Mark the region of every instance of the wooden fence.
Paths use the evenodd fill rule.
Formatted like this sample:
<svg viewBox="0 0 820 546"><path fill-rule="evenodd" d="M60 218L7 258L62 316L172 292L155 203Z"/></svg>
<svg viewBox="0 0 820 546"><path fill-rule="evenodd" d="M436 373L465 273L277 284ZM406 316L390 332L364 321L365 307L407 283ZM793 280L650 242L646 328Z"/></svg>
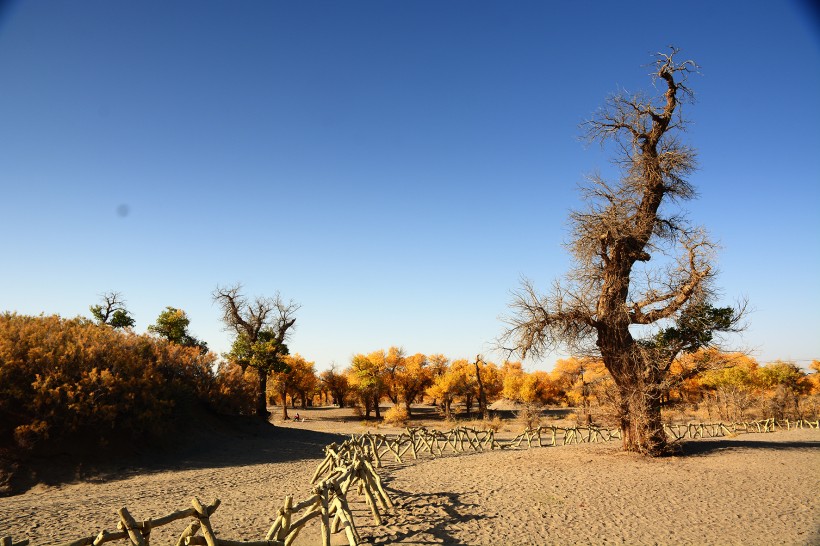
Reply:
<svg viewBox="0 0 820 546"><path fill-rule="evenodd" d="M273 524L263 539L256 541L236 541L217 537L209 519L220 505L219 498L204 506L196 497L189 507L158 518L137 521L125 507L118 510L119 520L116 531L104 531L64 543L59 546L98 546L106 542L125 540L135 546L149 546L151 530L184 519L193 519L179 536L175 546L290 546L308 522L316 518L320 519L323 546L329 546L332 534L344 532L350 546L357 546L361 541L349 505L348 494L353 485L364 499L377 525L382 524L382 511L394 507L375 468L381 467L384 457L391 457L399 464L409 455L416 459L425 453L435 457L488 450L542 447L584 443L606 442L621 438L621 430L591 426L577 427L540 426L527 429L509 441L498 441L493 430L480 430L468 427L459 427L445 432L423 428L407 428L403 433L393 436L369 433L352 436L339 445L334 443L325 448L325 456L312 477L313 493L308 499L294 504L292 496L286 496ZM741 433L768 433L780 429L820 429L820 421L768 419L741 423L664 424L664 429L673 441L700 438L729 436ZM27 546L29 541L13 542L9 536L0 538L0 546Z"/></svg>
<svg viewBox="0 0 820 546"><path fill-rule="evenodd" d="M820 429L820 420L813 421L803 420L778 420L770 419L736 423L723 423L671 424L664 425L665 430L674 442L684 439L689 439L730 436L742 433L768 433L780 429Z"/></svg>
<svg viewBox="0 0 820 546"><path fill-rule="evenodd" d="M422 427L408 428L399 435L389 436L367 432L361 435L353 435L345 444L353 447L367 460L372 460L377 468L382 467L382 460L387 457L394 459L396 463L403 463L406 457L410 456L414 459L425 453L439 457L449 453L479 452L487 450L559 446L573 444L607 442L623 438L620 430L594 426L559 427L550 425L528 428L510 440L498 440L493 429L481 430L468 427L460 427L446 431L431 430ZM689 439L730 436L742 433L762 433L773 432L778 429L790 429L801 428L820 429L820 421L796 420L798 421L768 419L737 423L714 423L664 424L664 430L673 442Z"/></svg>
<svg viewBox="0 0 820 546"><path fill-rule="evenodd" d="M263 539L255 541L242 541L218 538L209 519L220 505L219 499L214 499L210 505L204 505L196 498L192 499L192 507L160 517L138 522L125 507L118 510L119 520L116 531L104 531L64 543L59 546L98 546L103 543L120 540L128 540L133 546L149 546L151 530L184 519L194 518L179 536L175 546L291 546L306 524L315 518L320 519L323 546L330 546L331 535L343 531L350 546L357 546L362 540L355 525L348 501L348 492L354 485L365 499L377 524L382 522L380 510L393 507L393 503L382 486L381 481L370 462L361 451L347 449L343 450L334 444L325 448L328 457L318 467L311 483L315 484L312 495L304 501L294 504L292 496L287 496L273 524ZM27 546L29 541L12 542L11 537L3 537L0 541L0 546Z"/></svg>

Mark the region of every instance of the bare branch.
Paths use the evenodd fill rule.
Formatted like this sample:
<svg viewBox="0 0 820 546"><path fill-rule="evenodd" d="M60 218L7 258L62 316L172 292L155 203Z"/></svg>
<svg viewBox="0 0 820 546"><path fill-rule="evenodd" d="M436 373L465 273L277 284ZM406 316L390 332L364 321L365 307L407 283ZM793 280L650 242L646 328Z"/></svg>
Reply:
<svg viewBox="0 0 820 546"><path fill-rule="evenodd" d="M213 300L221 306L223 314L223 321L229 329L233 330L239 335L246 335L251 343L258 339L260 331L267 328L273 330L276 341L281 344L285 341L295 323L295 314L301 306L292 301L284 302L278 292L273 298L258 297L250 304L241 292L242 287L239 283L228 287L217 287L212 294Z"/></svg>
<svg viewBox="0 0 820 546"><path fill-rule="evenodd" d="M513 314L502 319L509 327L501 338L501 348L510 352L518 353L525 359L528 355L539 359L561 345L579 346L582 341L589 338L594 332L595 321L585 298L581 295L565 289L557 282L550 297L543 297L538 294L530 281L522 278L521 288L513 293L514 299L510 306Z"/></svg>

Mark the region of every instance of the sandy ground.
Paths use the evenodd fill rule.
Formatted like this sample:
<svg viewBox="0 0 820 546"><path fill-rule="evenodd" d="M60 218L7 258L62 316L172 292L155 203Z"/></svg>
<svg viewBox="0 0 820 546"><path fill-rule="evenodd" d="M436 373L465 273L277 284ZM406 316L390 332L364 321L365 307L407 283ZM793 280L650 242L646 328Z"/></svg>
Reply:
<svg viewBox="0 0 820 546"><path fill-rule="evenodd" d="M617 444L597 444L482 453L389 464L380 472L397 504L382 526L374 526L362 501L354 502L354 516L364 538L373 544L698 544L820 544L820 430L803 430L689 442L681 456L650 460L619 452ZM188 507L192 495L208 502L216 496L223 502L211 520L218 536L240 540L262 539L286 493L295 495L297 501L309 497L309 479L322 457L322 446L340 438L336 434L362 433L367 427L344 411L319 409L300 413L310 419L302 423L282 423L272 432L255 435L242 434L174 461L125 468L110 477L53 486L40 485L23 494L0 499L0 536L30 539L33 546L55 544L116 527L116 510L125 505L138 520ZM187 523L181 521L153 532L152 544L171 544ZM298 544L319 544L318 523L301 535ZM333 543L346 543L341 535Z"/></svg>

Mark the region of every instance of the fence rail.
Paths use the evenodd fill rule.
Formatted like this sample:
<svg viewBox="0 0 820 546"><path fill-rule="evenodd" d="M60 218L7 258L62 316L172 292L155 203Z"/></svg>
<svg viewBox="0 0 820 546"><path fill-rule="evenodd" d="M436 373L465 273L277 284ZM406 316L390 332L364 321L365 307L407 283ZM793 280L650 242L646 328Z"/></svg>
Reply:
<svg viewBox="0 0 820 546"><path fill-rule="evenodd" d="M331 546L331 535L344 531L349 546L357 546L362 540L354 522L348 499L351 487L356 486L359 494L363 495L376 523L381 524L382 520L380 510L393 507L393 503L382 486L381 480L364 454L351 449L341 450L334 443L325 448L329 458L322 462L313 477L313 493L308 499L294 504L292 496L286 496L274 522L263 539L252 541L231 540L217 537L210 519L220 505L219 499L214 499L210 505L203 505L196 497L191 500L191 508L179 510L161 517L137 521L125 506L118 510L119 520L116 531L103 530L98 533L60 544L59 546L98 546L107 542L125 540L135 546L149 546L151 531L179 520L194 518L179 536L175 546L203 545L208 546L291 546L308 522L316 518L320 519L323 546ZM9 536L0 538L0 546L28 546L29 540L14 542Z"/></svg>

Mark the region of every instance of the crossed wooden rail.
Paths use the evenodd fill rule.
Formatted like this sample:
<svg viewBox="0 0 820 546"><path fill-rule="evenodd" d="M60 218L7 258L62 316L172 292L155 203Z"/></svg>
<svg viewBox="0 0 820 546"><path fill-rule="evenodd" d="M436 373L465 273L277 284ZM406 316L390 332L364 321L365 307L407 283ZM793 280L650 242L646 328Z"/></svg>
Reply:
<svg viewBox="0 0 820 546"><path fill-rule="evenodd" d="M445 432L423 428L409 428L397 436L367 433L353 436L339 445L334 443L325 448L325 458L319 465L311 481L315 486L311 497L294 505L292 496L287 496L265 538L257 541L241 541L218 538L209 519L220 505L219 499L214 499L210 505L204 505L196 498L192 498L192 506L155 519L137 521L124 506L119 511L118 531L104 531L64 543L59 546L96 546L116 540L128 540L133 546L149 546L151 530L182 519L194 518L179 536L175 546L291 546L306 524L314 518L320 518L323 546L330 546L331 536L343 530L350 546L359 546L361 537L354 523L348 500L348 491L355 485L368 506L377 526L382 523L382 511L394 507L375 468L381 467L383 458L390 455L400 464L409 451L415 460L423 453L442 457L447 451L455 454L488 450L520 448L526 441L526 448L612 441L621 437L621 430L591 426L585 427L540 426L529 428L509 441L498 441L493 430L479 430L467 427L459 427ZM805 428L820 429L820 421L767 419L740 423L711 423L664 425L665 432L675 441L690 438L718 437L743 433L768 433L780 429ZM0 538L0 546L28 546L29 540L14 542L7 536Z"/></svg>
<svg viewBox="0 0 820 546"><path fill-rule="evenodd" d="M748 422L730 423L717 422L711 423L668 424L664 426L666 432L675 442L687 438L691 439L711 437L720 437L745 433L766 433L773 432L778 429L820 429L820 420L811 421L807 420L778 420L771 418L767 419Z"/></svg>
<svg viewBox="0 0 820 546"><path fill-rule="evenodd" d="M455 454L471 451L483 451L489 449L497 449L503 447L495 438L495 432L491 430L481 430L465 427L459 427L445 432L418 427L408 428L399 435L389 436L367 432L363 435L353 436L347 441L356 445L356 449L360 450L363 455L375 462L377 467L381 467L383 458L392 455L396 462L401 463L409 452L415 460L424 452L436 456L442 456L446 452L451 452Z"/></svg>
<svg viewBox="0 0 820 546"><path fill-rule="evenodd" d="M415 459L425 453L435 456L442 456L447 453L481 452L486 450L543 447L585 443L607 442L622 438L621 430L594 426L559 427L550 425L528 428L508 442L497 440L493 430L480 430L468 427L458 427L445 432L418 427L408 428L399 435L389 436L369 432L351 437L345 444L355 444L357 450L366 458L375 462L377 468L382 466L382 459L392 456L396 463L403 463L408 453ZM820 429L820 421L797 420L797 421L771 419L736 423L665 424L664 429L669 437L675 442L685 439L728 436L743 433L762 433L773 432L778 429L809 428Z"/></svg>
<svg viewBox="0 0 820 546"><path fill-rule="evenodd" d="M217 537L210 519L220 504L219 499L214 499L210 505L204 505L196 498L192 498L192 507L174 512L158 518L137 521L125 507L118 510L119 520L116 531L103 530L97 534L84 537L64 543L59 546L98 546L104 543L119 540L128 540L133 546L149 546L151 530L183 519L194 518L183 531L176 542L176 546L291 546L306 524L314 518L320 518L323 546L330 546L332 535L343 530L350 546L357 546L361 541L348 501L348 492L352 486L357 485L359 494L364 496L376 523L381 525L382 519L380 509L392 508L393 504L383 487L380 478L364 454L349 445L340 447L333 444L325 448L327 457L320 465L310 482L316 484L310 497L304 501L294 504L292 496L287 496L273 524L263 539L255 541L239 541ZM29 541L12 542L11 537L2 537L0 541L0 546L27 546Z"/></svg>

